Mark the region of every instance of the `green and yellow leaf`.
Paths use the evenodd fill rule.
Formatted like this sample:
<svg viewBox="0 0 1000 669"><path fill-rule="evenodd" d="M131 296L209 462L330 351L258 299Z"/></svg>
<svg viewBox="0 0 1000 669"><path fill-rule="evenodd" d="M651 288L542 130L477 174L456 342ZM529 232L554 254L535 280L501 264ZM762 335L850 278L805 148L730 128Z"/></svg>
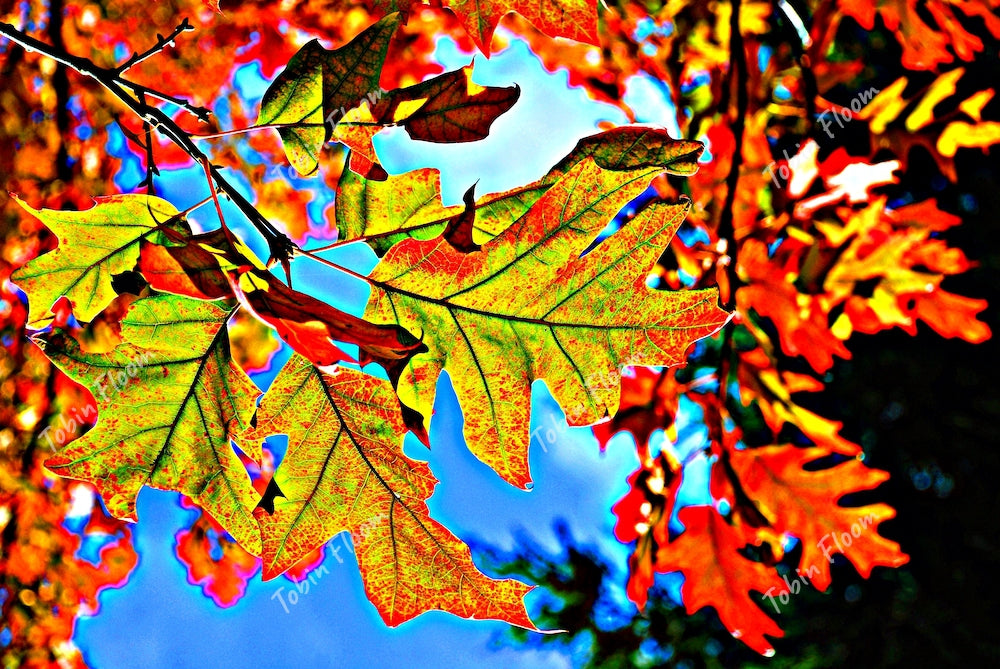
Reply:
<svg viewBox="0 0 1000 669"><path fill-rule="evenodd" d="M303 175L313 174L317 170L319 153L339 115L361 104L368 94L379 90L379 79L390 41L399 24L399 14L390 14L374 24L341 48L328 51L316 40L312 40L300 49L266 91L263 97L257 125L288 125L293 127L278 128L286 155L292 165Z"/></svg>
<svg viewBox="0 0 1000 669"><path fill-rule="evenodd" d="M83 211L36 210L15 197L15 201L49 228L58 239L58 248L35 259L13 272L11 279L25 291L29 300L29 327L42 328L54 319L50 308L61 296L66 296L72 304L74 314L81 322L89 322L117 296L112 284L114 275L133 270L139 257L140 244L145 240L155 243L167 243L161 228L177 219L179 213L173 205L157 197L141 195L121 195L97 198L95 206Z"/></svg>
<svg viewBox="0 0 1000 669"><path fill-rule="evenodd" d="M251 512L257 498L244 467L231 445L230 434L248 427L259 391L246 374L232 363L225 324L231 313L215 304L166 294L135 301L122 321L122 343L108 353L88 353L73 339L57 334L38 340L51 360L71 378L92 390L100 414L95 428L48 460L45 466L56 474L92 483L101 494L109 511L118 518L136 520L135 496L144 485L184 493L214 517L246 550L260 554L260 536ZM257 462L262 457L259 446L244 452Z"/></svg>
<svg viewBox="0 0 1000 669"><path fill-rule="evenodd" d="M466 618L497 619L534 630L521 599L532 588L513 580L491 580L474 566L467 546L429 516L426 502L437 482L426 465L406 457L401 450L405 430L398 401L389 382L344 367L331 374L321 371L298 354L287 362L260 404L255 427L240 438L255 445L271 434L288 434L288 449L263 500L254 513L261 527L265 580L277 576L341 531L350 531L367 594L387 624L395 626L429 610L444 610Z"/></svg>
<svg viewBox="0 0 1000 669"><path fill-rule="evenodd" d="M714 333L728 320L728 314L717 307L717 289L665 292L648 289L645 278L683 220L689 205L652 204L586 256L580 255L622 207L643 192L660 169L604 170L592 155L571 168L507 229L476 252L463 253L443 238L432 240L407 239L392 248L371 274L372 292L365 318L377 323L392 323L421 334L429 351L415 355L402 370L396 385L401 401L427 418L431 415L436 384L442 370L447 370L465 414L465 438L472 452L510 483L524 487L530 482L528 463L530 387L533 380L544 379L572 425L593 424L618 410L621 368L627 365L675 365L683 363L686 349L694 340Z"/></svg>

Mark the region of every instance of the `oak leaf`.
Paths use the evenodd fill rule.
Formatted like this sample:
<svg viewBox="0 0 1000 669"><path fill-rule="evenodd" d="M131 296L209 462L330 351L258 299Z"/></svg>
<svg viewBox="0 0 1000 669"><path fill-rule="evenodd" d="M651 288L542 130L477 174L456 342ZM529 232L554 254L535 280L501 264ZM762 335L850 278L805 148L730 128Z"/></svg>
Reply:
<svg viewBox="0 0 1000 669"><path fill-rule="evenodd" d="M48 460L45 467L60 475L92 483L100 492L109 511L118 518L136 520L135 498L143 485L182 492L214 516L247 551L260 553L260 538L252 513L256 497L247 472L230 443L230 431L248 427L259 391L242 370L232 365L225 325L231 313L215 304L162 294L134 302L121 323L122 343L108 353L88 353L74 340L57 334L37 339L50 359L71 378L93 390L99 411L96 427ZM260 448L246 451L253 460L260 460Z"/></svg>
<svg viewBox="0 0 1000 669"><path fill-rule="evenodd" d="M510 483L522 487L530 482L527 461L531 382L544 378L572 425L590 425L618 411L620 368L627 365L680 365L689 344L720 329L729 316L717 306L716 289L657 293L646 286L646 276L684 218L689 206L655 203L638 214L620 230L583 257L579 256L624 205L643 192L661 168L649 167L618 171L604 169L590 156L574 166L505 231L474 253L462 253L445 239L427 240L407 239L393 247L371 273L372 291L365 318L422 333L428 352L415 355L402 369L396 388L403 403L429 419L439 372L447 369L465 414L464 434L472 452Z"/></svg>
<svg viewBox="0 0 1000 669"><path fill-rule="evenodd" d="M76 319L88 323L118 295L112 284L114 276L132 270L139 256L140 245L144 240L159 243L166 241L161 228L179 218L179 212L169 202L152 196L121 195L96 199L94 207L83 211L36 210L16 197L15 201L45 224L58 238L59 246L53 251L35 259L13 272L10 279L20 285L29 298L29 327L41 328L54 319L50 309L61 295L70 299Z"/></svg>
<svg viewBox="0 0 1000 669"><path fill-rule="evenodd" d="M257 125L292 126L278 128L289 161L302 175L311 175L317 170L319 152L330 136L332 116L358 106L368 94L379 89L379 79L390 41L399 24L399 15L390 14L371 26L345 45L335 50L327 50L316 40L310 41L295 54L286 67L268 87L263 97Z"/></svg>
<svg viewBox="0 0 1000 669"><path fill-rule="evenodd" d="M491 581L473 565L468 547L430 517L426 502L437 483L426 464L409 459L401 450L405 429L393 389L389 382L346 368L338 368L334 374L322 372L298 354L288 361L262 400L254 428L245 432L239 441L255 445L271 434L288 434L288 450L256 512L263 540L264 579L274 578L341 531L350 531L367 594L387 624L395 626L428 610L444 610L463 617L497 619L534 630L521 598L532 588L512 580Z"/></svg>
<svg viewBox="0 0 1000 669"><path fill-rule="evenodd" d="M656 569L661 572L682 571L684 578L681 594L686 609L689 615L706 606L715 608L723 625L735 636L759 653L767 655L774 653L773 647L764 635L779 638L783 636L783 631L749 596L750 589L765 594L773 589L780 590L786 587L774 568L748 559L739 552L747 543L744 534L728 524L714 507L701 505L682 508L677 517L686 529L676 539L661 547L657 555Z"/></svg>
<svg viewBox="0 0 1000 669"><path fill-rule="evenodd" d="M819 590L825 590L831 582L830 566L836 553L841 553L854 564L860 574L867 578L875 565L894 567L907 563L909 557L901 551L898 543L886 539L878 533L878 524L895 516L895 509L885 504L873 504L860 507L841 507L837 501L845 495L875 488L890 477L887 472L866 467L857 458L817 471L806 470L805 466L831 454L830 450L818 447L800 448L788 445L729 450L730 461L744 489L776 531L793 535L801 539L802 549L799 570Z"/></svg>

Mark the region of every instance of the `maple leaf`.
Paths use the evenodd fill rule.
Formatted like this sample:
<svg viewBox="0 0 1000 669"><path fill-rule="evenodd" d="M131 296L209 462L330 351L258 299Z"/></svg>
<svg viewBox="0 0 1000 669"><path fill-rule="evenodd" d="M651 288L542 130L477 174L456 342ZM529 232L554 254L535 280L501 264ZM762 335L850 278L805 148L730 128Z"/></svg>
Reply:
<svg viewBox="0 0 1000 669"><path fill-rule="evenodd" d="M661 173L683 176L694 174L698 168L697 160L703 149L699 142L673 140L665 131L646 127L628 126L599 133L581 140L572 151L540 179L527 185L480 197L474 204L475 215L472 221L472 242L481 245L501 233L523 214L573 167L590 157L601 169L616 171L636 171L648 168L650 176ZM337 189L336 220L339 240L365 240L380 257L396 243L409 237L424 240L437 238L453 220L470 206L444 207L440 200L440 178L437 169L423 168L379 181L364 178L351 171L343 171Z"/></svg>
<svg viewBox="0 0 1000 669"><path fill-rule="evenodd" d="M311 175L317 170L319 151L330 136L331 128L328 120L332 114L356 107L364 100L366 95L379 88L379 79L390 41L399 24L399 14L391 14L378 21L345 45L332 51L323 48L317 40L310 41L296 53L282 72L268 87L262 99L257 125L289 125L278 129L289 162L303 175Z"/></svg>
<svg viewBox="0 0 1000 669"><path fill-rule="evenodd" d="M672 365L682 363L687 345L720 329L729 315L717 307L717 290L657 292L646 287L646 275L685 217L688 205L652 204L588 255L579 255L623 205L641 193L660 169L605 170L589 157L571 169L506 230L474 253L463 253L444 240L404 240L391 249L371 273L372 293L365 315L370 321L396 324L423 335L428 352L415 355L403 369L396 388L404 404L429 418L439 373L446 368L465 412L465 438L475 455L513 485L524 486L530 482L527 461L530 384L544 378L572 425L588 425L614 414L618 408L620 367L631 364Z"/></svg>
<svg viewBox="0 0 1000 669"><path fill-rule="evenodd" d="M426 501L437 483L426 464L408 459L401 450L405 430L395 393L388 382L344 367L333 374L322 372L298 354L287 362L265 395L256 418L256 427L244 433L240 441L256 443L272 434L288 434L288 450L255 514L260 526L263 542L264 579L276 577L342 530L351 532L367 595L387 624L395 626L428 610L444 610L463 617L497 619L534 630L521 598L533 588L512 580L493 581L480 572L471 561L469 548L429 516Z"/></svg>
<svg viewBox="0 0 1000 669"><path fill-rule="evenodd" d="M500 20L509 13L517 12L549 37L563 37L598 45L596 5L590 0L543 0L537 3L518 3L500 0L473 1L467 0L442 0L442 4L453 11L477 46L487 57L491 54L491 43L494 32ZM369 0L369 4L379 13L400 11L409 14L419 3L414 0Z"/></svg>
<svg viewBox="0 0 1000 669"><path fill-rule="evenodd" d="M100 415L96 427L45 462L47 468L59 475L90 482L99 490L109 511L118 518L136 520L135 499L142 485L184 493L210 513L250 552L259 553L261 539L251 512L256 498L246 471L229 442L230 429L247 427L259 392L243 371L231 363L225 324L231 313L214 304L164 294L135 301L120 324L123 342L108 353L89 353L65 335L37 339L49 358L70 377L93 390ZM260 461L260 448L246 452L253 460Z"/></svg>
<svg viewBox="0 0 1000 669"><path fill-rule="evenodd" d="M881 536L876 529L881 522L895 517L895 509L885 504L875 504L858 507L842 507L836 502L845 495L874 488L889 478L888 472L867 468L857 458L817 472L806 470L805 466L831 454L830 450L818 447L800 448L788 445L728 450L731 464L746 492L776 531L790 534L800 538L803 547L798 572L809 579L818 590L824 591L831 582L830 566L836 553L840 553L853 563L861 575L867 579L875 565L896 567L906 563L909 557L900 551L900 545Z"/></svg>
<svg viewBox="0 0 1000 669"><path fill-rule="evenodd" d="M774 568L748 559L739 552L747 543L743 534L728 524L714 507L701 505L681 508L677 517L686 529L678 538L661 547L656 557L656 570L662 572L681 571L685 577L681 592L686 611L691 614L704 607L711 606L716 610L722 623L735 636L759 653L769 655L774 654L774 649L764 635L779 638L784 634L780 627L756 605L749 595L750 589L762 593L784 588L784 584Z"/></svg>
<svg viewBox="0 0 1000 669"><path fill-rule="evenodd" d="M96 198L93 208L83 211L36 210L14 196L14 200L48 227L60 240L57 249L33 260L12 273L11 280L19 284L29 297L29 327L41 328L53 319L50 309L59 297L66 296L71 302L74 314L80 321L89 322L118 295L112 284L114 276L132 270L139 255L140 245L145 239L159 244L165 241L161 228L180 215L170 202L155 197L135 195Z"/></svg>

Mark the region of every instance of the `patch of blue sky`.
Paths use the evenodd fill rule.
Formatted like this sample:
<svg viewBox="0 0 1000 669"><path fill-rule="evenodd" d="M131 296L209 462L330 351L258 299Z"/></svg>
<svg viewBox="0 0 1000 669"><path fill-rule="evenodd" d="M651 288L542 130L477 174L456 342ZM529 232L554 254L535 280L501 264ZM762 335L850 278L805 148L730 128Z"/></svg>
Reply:
<svg viewBox="0 0 1000 669"><path fill-rule="evenodd" d="M665 590L672 601L678 604L682 604L683 600L681 591L684 581L683 573L677 571L665 573L658 573L654 575L654 582L656 586Z"/></svg>
<svg viewBox="0 0 1000 669"><path fill-rule="evenodd" d="M237 69L234 78L234 84L238 92L248 109L256 109L270 82L263 76L260 61L253 61Z"/></svg>
<svg viewBox="0 0 1000 669"><path fill-rule="evenodd" d="M387 171L396 174L420 167L433 167L442 171L442 197L446 205L460 204L463 192L478 179L477 194L496 192L519 186L542 177L550 168L571 151L580 139L596 133L598 121L609 121L619 124L628 123L624 113L612 106L590 100L583 88L569 87L567 71L547 72L523 39L505 33L510 45L487 60L481 56L475 56L474 81L482 85L507 86L517 83L521 90L520 98L512 109L495 121L487 138L471 144L436 144L410 140L403 128L391 128L376 135L374 140L376 151ZM436 58L449 71L468 65L472 57L459 49L452 39L438 38Z"/></svg>
<svg viewBox="0 0 1000 669"><path fill-rule="evenodd" d="M695 89L703 85L710 85L711 81L711 76L708 72L702 71L697 71L692 74L688 80L681 85L681 92L686 95L690 93Z"/></svg>
<svg viewBox="0 0 1000 669"><path fill-rule="evenodd" d="M677 236L685 246L691 247L698 243L709 244L710 240L707 231L697 226L692 225L686 221L680 225L676 234Z"/></svg>
<svg viewBox="0 0 1000 669"><path fill-rule="evenodd" d="M145 176L145 169L140 159L127 145L128 141L117 124L108 124L107 129L108 139L106 147L109 154L120 159L121 163L121 168L114 178L114 183L117 189L122 192L132 192Z"/></svg>
<svg viewBox="0 0 1000 669"><path fill-rule="evenodd" d="M676 139L682 137L676 118L676 110L671 100L669 87L665 82L659 81L645 73L640 73L627 78L623 101L635 112L637 121L666 128L671 137Z"/></svg>
<svg viewBox="0 0 1000 669"><path fill-rule="evenodd" d="M773 49L767 45L761 45L758 50L758 66L760 71L763 72L767 69L773 54Z"/></svg>

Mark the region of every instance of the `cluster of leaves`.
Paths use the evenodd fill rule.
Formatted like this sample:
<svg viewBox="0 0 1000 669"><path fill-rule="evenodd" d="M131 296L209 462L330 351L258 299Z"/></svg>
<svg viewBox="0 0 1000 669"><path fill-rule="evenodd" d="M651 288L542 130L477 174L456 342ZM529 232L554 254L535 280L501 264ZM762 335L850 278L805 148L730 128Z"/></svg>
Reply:
<svg viewBox="0 0 1000 669"><path fill-rule="evenodd" d="M870 30L877 16L833 2L811 7L805 23L790 4L620 2L598 14L595 6L561 2L534 12L506 5L374 3L364 7L303 1L282 13L302 47L260 16L273 11L245 3L221 16L204 9L165 39L150 31L191 9L176 1L134 11L131 3L19 5L11 19L41 31L41 42L7 25L3 34L32 50L62 57L54 67L8 42L5 74L29 64L39 77L13 77L12 108L24 111L3 137L6 181L32 217L6 219L43 222L59 244L11 277L28 296L27 327L61 373L95 393L98 426L48 460L49 471L94 484L114 517L134 520L136 495L143 485L182 492L204 511L178 538L178 552L194 581L220 604L233 603L261 564L265 578L303 574L331 536L351 531L367 594L390 625L432 608L534 628L521 601L529 586L482 575L462 542L429 516L426 503L436 482L427 466L402 454L407 430L425 442L439 374L447 369L465 413L465 438L472 452L510 484L527 488L530 383L543 378L572 425L593 425L602 445L620 429L634 434L642 466L617 506L619 540L635 543L628 594L642 608L657 572L681 571L687 611L712 606L731 633L765 655L782 631L748 594L785 590L779 570L798 569L820 591L830 584L830 545L866 576L876 565L897 566L908 558L876 528L895 513L888 505L841 506L844 496L876 487L887 475L860 464L861 447L839 436L840 424L807 410L793 395L818 390L851 334L926 323L942 335L979 342L990 332L975 316L986 304L942 290L943 279L970 266L940 235L960 221L932 201L898 202L878 190L897 182L915 145L948 163L960 147L989 147L1000 135L989 115L993 89L979 90L955 60L973 62L984 43L954 13L981 18L988 34L999 37L990 2L934 3L933 15L948 42L912 38L925 20L910 1L882 3L876 13L885 29L900 31L904 66L935 73L925 83L918 72L869 95L864 63L838 50L837 32L853 21ZM540 180L509 192L466 197L463 207L444 207L434 169L388 176L371 142L382 127L398 126L422 142L466 142L481 139L518 98L519 88L475 85L470 67L443 74L429 59L435 32L490 54L498 21L514 8L525 14L504 19L550 67L569 69L570 82L642 119L623 99L630 80L647 75L667 84L682 140L648 127L614 128L584 140ZM366 242L382 260L368 277L340 268L372 289L362 318L291 287L289 263L300 258L331 264L319 252L351 242ZM196 234L185 213L154 195L159 169L189 165L203 168L220 227ZM144 194L112 195L91 203L89 193L114 192L124 160L103 153L117 136L131 142L145 167ZM653 441L660 428L678 444L675 417L682 404L699 409L709 430L703 444L686 452ZM308 225L311 194L293 174L276 178L270 166L287 163L301 176L318 175L337 196L322 227ZM237 68L253 61L271 82L258 110L245 110L230 82ZM264 239L270 256L264 264L226 222L222 204L228 198ZM272 331L295 351L262 398L247 372L267 366L278 342ZM707 503L681 504L680 483L708 462ZM45 236L14 246L13 266L53 246ZM18 442L23 481L44 476L27 442ZM240 169L256 195L253 205L226 179L225 168ZM193 26L200 38L163 65L172 41ZM287 434L289 444L275 472L267 437ZM112 574L88 590L121 581L131 563L115 556ZM717 305L720 296L735 321L685 359L691 341L717 333L731 316ZM852 120L830 137L822 122L849 112ZM43 648L38 637L16 629L17 647ZM78 564L71 545L51 549L67 564ZM123 101L135 114L109 127ZM29 123L34 108L50 114L53 123ZM702 141L708 144L712 161L697 170ZM29 527L10 521L11 537L30 536ZM307 239L332 237L335 243L307 250ZM828 540L856 528L849 547ZM618 231L590 248L611 220ZM276 261L285 268L286 282L267 268ZM262 347L240 346L241 336L267 343ZM135 55L114 63L121 44ZM55 498L50 517L66 511ZM328 51L312 35L339 46Z"/></svg>
<svg viewBox="0 0 1000 669"><path fill-rule="evenodd" d="M335 137L363 158L341 176L335 208L339 243L364 240L385 255L367 280L373 292L362 320L280 282L225 222L218 197L239 197L175 122L144 100L169 94L136 89L124 73L186 30L187 24L118 68L105 68L59 53L13 29L7 33L25 46L51 54L101 82L196 161L210 178L221 227L199 235L169 202L149 194L102 197L84 211L39 210L20 203L58 238L58 248L31 261L10 276L27 294L34 341L67 376L93 389L100 418L95 428L46 461L49 471L95 485L112 516L135 521L137 492L144 486L180 491L210 515L246 551L262 558L264 579L286 572L344 529L350 532L369 596L388 624L397 624L431 608L469 617L500 619L534 629L521 601L529 586L487 578L473 565L468 547L430 517L426 504L436 482L427 466L403 455L401 442L408 428L426 441L437 376L447 368L463 406L483 408L466 416L465 433L473 452L513 485L526 486L530 384L544 378L578 425L590 424L616 411L618 382L591 388L586 378L616 376L629 351L659 365L679 364L690 342L717 331L727 320L714 289L666 292L648 289L645 276L684 218L687 204L652 203L615 236L583 255L600 231L660 173L693 174L701 144L671 140L664 131L628 127L588 138L541 180L515 191L476 198L471 190L457 212L441 205L436 175L427 170L388 178L370 147L371 133L386 124L402 125L415 139L466 142L485 136L492 121L516 101L518 88L484 88L473 83L468 68L384 93L374 105L362 92L375 88L400 16L389 14L334 51L309 41L265 92L256 129L278 129L289 162L304 175L317 171L321 146ZM227 324L240 308L270 326L295 350L257 407L258 389L232 357ZM70 307L76 322L90 324L110 308L121 316L102 345L91 345L56 320L56 303ZM270 243L271 259L287 266L293 254L322 261L315 252L297 248L250 205L239 207ZM288 449L263 491L255 489L244 459L266 471L262 442L279 433L288 436ZM180 551L198 582L205 578L203 527L180 539ZM382 364L388 380L334 364L346 361ZM214 596L230 599L232 579L215 573ZM334 342L355 344L360 354L353 359ZM152 190L156 164L149 162L146 185ZM156 155L147 130L146 159Z"/></svg>
<svg viewBox="0 0 1000 669"><path fill-rule="evenodd" d="M987 303L947 292L941 281L972 266L961 250L949 247L942 235L962 220L907 188L907 165L916 146L930 153L945 177L955 181L954 155L960 147L985 149L1000 140L990 89L974 77L976 56L1000 37L993 3L933 4L934 29L910 2L880 3L877 9L886 42L898 44L906 73L884 86L858 52L853 21L873 30L877 10L848 3L809 3L808 12L764 3L734 3L727 11L708 12L701 3L621 3L606 15L600 35L606 58L593 67L587 46L565 44L556 62L598 99L617 104L637 119L644 110L628 108L623 95L631 78L649 76L666 83L682 136L707 139L714 161L685 183L657 183L661 196L689 195L694 203L686 225L659 265L660 285L674 288L716 285L735 310L734 325L695 352L684 369L639 369L624 381L620 413L594 430L603 445L619 430L634 434L642 466L629 480L632 491L616 505L618 539L635 542L627 593L642 608L656 573L680 571L685 576L682 598L689 612L712 605L730 632L766 655L781 630L765 613L799 575L821 592L829 587L831 558L839 552L866 578L876 565L897 566L908 560L896 543L883 538L875 527L896 514L888 505L851 506L847 496L877 487L889 474L862 466L862 448L840 436L841 424L808 410L795 394L820 391L836 357L851 357L845 342L856 332L870 334L894 327L916 335L918 319L942 336L980 343L991 333L976 316ZM709 489L702 505L679 502L678 495L688 464L698 470L709 464ZM704 417L708 431L694 447L674 422L681 405ZM846 531L852 544L833 542ZM753 601L750 590L772 598Z"/></svg>

